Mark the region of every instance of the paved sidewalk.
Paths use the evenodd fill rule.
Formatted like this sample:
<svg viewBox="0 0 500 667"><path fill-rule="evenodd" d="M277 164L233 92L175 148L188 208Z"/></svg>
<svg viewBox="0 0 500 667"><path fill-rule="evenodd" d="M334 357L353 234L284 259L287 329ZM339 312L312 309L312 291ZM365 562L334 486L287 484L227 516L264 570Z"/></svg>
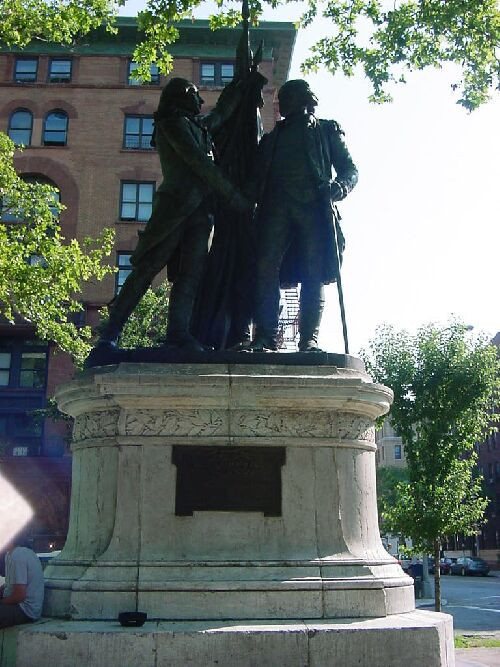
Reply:
<svg viewBox="0 0 500 667"><path fill-rule="evenodd" d="M468 649L456 649L456 667L500 667L500 648L470 648Z"/></svg>

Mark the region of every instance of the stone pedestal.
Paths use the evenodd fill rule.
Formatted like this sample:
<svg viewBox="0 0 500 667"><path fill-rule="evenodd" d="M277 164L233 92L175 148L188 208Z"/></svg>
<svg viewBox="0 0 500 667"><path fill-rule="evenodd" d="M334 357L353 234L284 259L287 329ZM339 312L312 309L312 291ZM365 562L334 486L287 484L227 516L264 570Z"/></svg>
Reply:
<svg viewBox="0 0 500 667"><path fill-rule="evenodd" d="M127 364L90 370L58 392L59 408L75 417L73 441L73 486L70 529L66 545L57 561L47 570L47 614L78 619L113 619L120 611L138 609L157 619L227 619L379 617L414 609L412 581L381 546L376 514L374 419L388 410L391 398L389 389L372 383L365 373L347 368L202 364Z"/></svg>
<svg viewBox="0 0 500 667"><path fill-rule="evenodd" d="M101 637L106 619L116 619L119 612L138 610L160 622L180 623L178 630L189 634L189 621L208 622L207 629L230 621L220 642L240 641L241 627L260 627L258 631L246 629L262 664L296 664L267 662L261 648L263 627L269 631L272 645L292 641L287 629L280 640L276 626L319 622L313 631L324 637L321 651L341 651L342 635L355 627L363 634L367 619L393 618L402 643L424 640L430 652L421 665L452 665L443 648L452 619L429 623L414 611L413 582L383 548L379 535L376 506L374 420L388 411L392 396L390 390L371 381L358 360L343 356L337 365L283 365L283 354L279 364L181 363L126 363L91 369L60 390L57 397L60 408L75 418L73 441L73 485L69 537L61 554L46 570L46 616L70 619L65 627L78 634L91 621L97 621L92 632ZM376 634L367 639L384 651L383 622ZM238 656L237 665L255 665L250 653ZM355 651L341 665L363 664ZM209 653L192 665L212 664ZM127 635L118 633L112 642L127 643ZM317 660L304 661L301 657L297 664L327 664ZM33 647L42 639L28 632ZM346 619L346 627L329 627ZM412 624L418 615L418 633Z"/></svg>

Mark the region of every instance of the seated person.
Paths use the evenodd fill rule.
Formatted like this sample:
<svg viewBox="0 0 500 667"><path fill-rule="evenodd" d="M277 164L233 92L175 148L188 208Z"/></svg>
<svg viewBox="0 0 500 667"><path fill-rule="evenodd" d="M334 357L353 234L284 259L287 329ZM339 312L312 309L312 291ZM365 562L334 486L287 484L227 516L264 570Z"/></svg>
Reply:
<svg viewBox="0 0 500 667"><path fill-rule="evenodd" d="M7 551L5 559L5 584L0 589L0 629L15 625L33 622L41 617L44 595L44 580L42 567L39 558L31 549L24 546L25 542L23 536L18 535L7 546Z"/></svg>

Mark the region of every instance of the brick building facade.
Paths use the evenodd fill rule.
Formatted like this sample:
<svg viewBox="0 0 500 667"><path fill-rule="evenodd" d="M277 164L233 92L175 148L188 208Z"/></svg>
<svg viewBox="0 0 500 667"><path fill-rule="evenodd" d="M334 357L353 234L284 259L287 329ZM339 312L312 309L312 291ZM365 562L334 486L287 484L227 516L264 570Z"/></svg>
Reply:
<svg viewBox="0 0 500 667"><path fill-rule="evenodd" d="M138 232L148 220L155 187L162 178L157 154L149 146L153 115L165 80L153 66L151 83L141 85L134 77L133 51L139 38L134 18L119 18L117 36L99 30L85 37L72 48L37 42L22 50L0 50L0 129L26 148L15 156L16 168L21 175L56 185L65 208L60 217L63 237L80 239L97 235L105 227L113 227L116 234L115 253L111 260L120 270L100 283L86 285L82 300L85 309L80 321L95 325L102 305L109 302L129 271L129 256L135 246ZM44 407L47 399L59 384L71 378L74 369L69 358L37 340L29 326L0 324L0 451L2 475L31 503L36 513L32 527L35 548L42 550L65 541L70 481L70 461L67 451L65 426L47 419L39 424L31 411ZM181 76L197 83L205 101L204 112L213 106L223 87L231 78L240 30L223 29L211 32L207 21L184 21L179 24L180 39L170 49L175 61L172 76ZM265 105L262 113L264 128L270 131L276 119L276 91L287 78L296 33L293 23L262 23L250 32L253 46L263 42L263 59L260 70L269 80L264 90Z"/></svg>

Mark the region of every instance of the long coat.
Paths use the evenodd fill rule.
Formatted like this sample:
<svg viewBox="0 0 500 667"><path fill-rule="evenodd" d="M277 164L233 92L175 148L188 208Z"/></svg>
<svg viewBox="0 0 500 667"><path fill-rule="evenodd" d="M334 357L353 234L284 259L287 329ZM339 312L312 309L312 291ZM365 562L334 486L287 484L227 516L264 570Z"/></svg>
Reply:
<svg viewBox="0 0 500 667"><path fill-rule="evenodd" d="M314 185L318 187L318 198L311 203L312 224L321 224L323 255L317 258L317 265L321 281L325 284L335 282L338 272L337 251L335 247L335 230L340 262L344 246L344 239L340 227L340 215L336 206L329 198L329 184L332 178L332 166L335 171L337 181L342 184L346 194L356 185L358 177L358 173L343 138L344 134L337 122L330 120L318 119L311 113L304 127L304 143ZM277 122L274 129L263 137L259 146L255 176L258 208L257 213L257 233L260 224L266 224L266 210L268 205L279 205L279 201L265 196L278 136L287 120ZM300 282L304 272L301 267L302 259L299 244L292 241L281 266L280 281L283 287L295 285Z"/></svg>
<svg viewBox="0 0 500 667"><path fill-rule="evenodd" d="M208 114L192 117L180 111L175 111L155 122L155 139L162 170L163 180L156 193L156 197L167 197L170 205L170 215L155 216L155 205L150 219L143 231L138 232L139 240L131 259L132 265L137 265L152 248L159 244L196 210L203 201L207 201L215 194L228 201L235 195L236 189L214 163L211 133L216 131L236 109L241 97L241 92L235 87L230 90L229 85L223 92L214 110Z"/></svg>

